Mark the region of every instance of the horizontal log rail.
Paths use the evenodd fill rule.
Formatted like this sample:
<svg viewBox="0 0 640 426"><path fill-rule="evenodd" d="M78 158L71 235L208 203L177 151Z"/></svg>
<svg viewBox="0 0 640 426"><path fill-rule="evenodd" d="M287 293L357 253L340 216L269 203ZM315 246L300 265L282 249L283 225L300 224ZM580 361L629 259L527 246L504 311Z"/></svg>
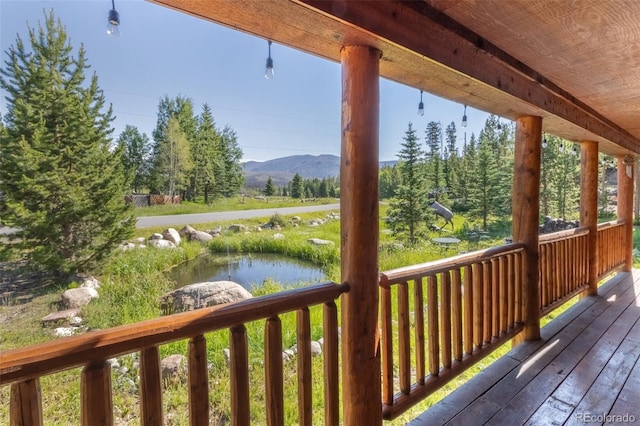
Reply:
<svg viewBox="0 0 640 426"><path fill-rule="evenodd" d="M598 245L597 249L598 257L598 262L597 275L599 280L614 272L619 270L625 265L626 250L632 250L632 242L625 243L625 221L611 221L598 225Z"/></svg>
<svg viewBox="0 0 640 426"><path fill-rule="evenodd" d="M11 424L42 424L42 411L39 378L45 375L78 367L83 367L81 379L82 425L113 424L109 358L135 352L140 353L141 411L141 425L159 425L163 424L161 387L158 345L189 338L188 360L189 408L191 424L208 424L208 393L205 333L230 328L231 420L233 424L249 424L248 344L245 323L266 319L264 348L265 358L266 417L269 424L283 424L283 383L282 335L279 315L289 312L297 311L298 382L299 424L311 425L310 399L312 394L309 307L323 304L325 425L333 425L339 422L338 320L335 300L348 290L347 284L326 283L246 300L232 304L211 307L98 331L4 352L0 358L0 385L11 384Z"/></svg>
<svg viewBox="0 0 640 426"><path fill-rule="evenodd" d="M522 329L522 268L524 245L516 243L380 273L381 298L382 358L382 410L385 419L392 419L440 388L514 336ZM394 375L396 359L398 374Z"/></svg>
<svg viewBox="0 0 640 426"><path fill-rule="evenodd" d="M585 290L588 286L588 272L589 268L588 251L588 242L589 228L578 228L549 234L541 235L539 239L540 259L539 263L540 309L541 316L545 315L561 305L574 296Z"/></svg>

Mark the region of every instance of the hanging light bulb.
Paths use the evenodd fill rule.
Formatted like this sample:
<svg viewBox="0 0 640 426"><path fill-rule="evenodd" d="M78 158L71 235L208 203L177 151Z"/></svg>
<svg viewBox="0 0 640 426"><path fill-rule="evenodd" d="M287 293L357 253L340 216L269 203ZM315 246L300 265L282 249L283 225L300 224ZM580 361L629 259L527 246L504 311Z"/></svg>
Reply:
<svg viewBox="0 0 640 426"><path fill-rule="evenodd" d="M271 57L271 45L272 43L270 39L268 42L268 57L266 61L265 76L266 79L271 79L273 78L275 73L274 70L273 60Z"/></svg>
<svg viewBox="0 0 640 426"><path fill-rule="evenodd" d="M547 142L546 132L543 136L542 144L542 148L544 149L546 148L548 143Z"/></svg>
<svg viewBox="0 0 640 426"><path fill-rule="evenodd" d="M115 8L114 0L112 0L112 8L108 14L108 23L106 29L107 34L113 37L120 37L120 23L119 14Z"/></svg>
<svg viewBox="0 0 640 426"><path fill-rule="evenodd" d="M420 101L418 107L418 115L420 116L424 116L424 104L422 98L423 91L421 89L420 91Z"/></svg>
<svg viewBox="0 0 640 426"><path fill-rule="evenodd" d="M467 127L467 119L466 110L467 106L465 104L464 106L464 113L462 119L461 126L463 127Z"/></svg>

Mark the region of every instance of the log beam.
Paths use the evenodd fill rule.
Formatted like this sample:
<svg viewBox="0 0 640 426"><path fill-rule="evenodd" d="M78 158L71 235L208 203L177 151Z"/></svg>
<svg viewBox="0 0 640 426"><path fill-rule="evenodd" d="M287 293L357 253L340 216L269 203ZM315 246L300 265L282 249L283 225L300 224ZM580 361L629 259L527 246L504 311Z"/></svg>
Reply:
<svg viewBox="0 0 640 426"><path fill-rule="evenodd" d="M381 393L378 318L378 253L379 209L378 205L379 73L380 50L367 46L344 46L341 52L342 74L342 137L340 181L341 187L341 269L342 281L348 284L350 289L344 296L342 302L342 362L343 420L345 425L371 425L382 424L381 402L379 397Z"/></svg>
<svg viewBox="0 0 640 426"><path fill-rule="evenodd" d="M634 183L634 173L635 159L631 156L618 156L617 161L618 198L617 207L617 214L618 220L624 220L625 224L624 231L625 237L623 242L624 246L625 260L624 271L631 272L633 265L633 257L632 253L633 245L632 232L633 234L633 205Z"/></svg>
<svg viewBox="0 0 640 426"><path fill-rule="evenodd" d="M522 297L524 322L523 340L535 340L540 338L539 301L539 290L538 286L539 276L539 209L542 121L541 117L527 116L516 119L513 200L513 234L514 242L524 243L525 247L522 276L523 278Z"/></svg>
<svg viewBox="0 0 640 426"><path fill-rule="evenodd" d="M598 233L598 143L591 141L583 141L580 143L581 149L580 199L580 226L589 228L588 245L588 285L589 283L588 295L597 295L598 267L597 245Z"/></svg>

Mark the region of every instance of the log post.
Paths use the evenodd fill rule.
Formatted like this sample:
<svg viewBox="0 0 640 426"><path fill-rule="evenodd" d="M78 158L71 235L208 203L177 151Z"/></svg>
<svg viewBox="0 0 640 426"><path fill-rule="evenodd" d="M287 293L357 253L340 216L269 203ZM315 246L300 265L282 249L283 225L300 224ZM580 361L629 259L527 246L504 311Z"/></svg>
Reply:
<svg viewBox="0 0 640 426"><path fill-rule="evenodd" d="M598 214L598 143L590 141L581 141L580 204L580 226L589 228L588 243L588 295L597 295L598 267L598 261L597 246L598 236L597 232Z"/></svg>
<svg viewBox="0 0 640 426"><path fill-rule="evenodd" d="M617 213L618 220L625 220L624 232L625 238L623 242L624 246L625 260L624 271L629 272L632 270L633 262L633 257L632 253L633 247L633 241L632 237L633 229L633 205L634 183L634 173L635 159L630 155L618 156L617 161L617 178L618 182L617 187L618 192Z"/></svg>
<svg viewBox="0 0 640 426"><path fill-rule="evenodd" d="M39 379L35 378L12 384L10 398L10 426L17 426L28 425L37 426L43 426L41 389Z"/></svg>
<svg viewBox="0 0 640 426"><path fill-rule="evenodd" d="M85 366L82 371L81 382L81 422L82 426L108 426L113 425L113 408L111 388L111 371L110 364L104 360Z"/></svg>
<svg viewBox="0 0 640 426"><path fill-rule="evenodd" d="M367 46L344 46L341 52L342 76L342 131L340 180L341 206L341 280L349 285L349 292L345 293L342 300L342 368L343 420L345 425L382 425L381 396L381 370L379 350L378 313L379 305L378 270L379 210L378 204L379 118L379 72L380 50Z"/></svg>
<svg viewBox="0 0 640 426"><path fill-rule="evenodd" d="M513 200L513 241L525 244L522 275L523 280L522 295L524 327L522 339L527 340L535 340L540 338L539 301L539 215L542 118L533 116L527 116L516 119Z"/></svg>

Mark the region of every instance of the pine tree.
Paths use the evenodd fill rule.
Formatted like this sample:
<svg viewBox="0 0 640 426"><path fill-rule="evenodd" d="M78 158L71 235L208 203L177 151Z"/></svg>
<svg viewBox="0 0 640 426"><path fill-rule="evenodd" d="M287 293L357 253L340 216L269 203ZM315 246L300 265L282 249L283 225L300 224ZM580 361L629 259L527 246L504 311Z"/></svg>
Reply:
<svg viewBox="0 0 640 426"><path fill-rule="evenodd" d="M398 154L401 183L397 188L395 198L391 201L385 221L389 225L393 235L406 239L411 244L415 244L421 233L420 227L428 218L429 210L427 206L427 193L423 169L424 161L424 153L410 122Z"/></svg>
<svg viewBox="0 0 640 426"><path fill-rule="evenodd" d="M275 190L273 182L270 176L269 176L265 186L264 192L263 190L265 196L269 197L274 195L275 194Z"/></svg>
<svg viewBox="0 0 640 426"><path fill-rule="evenodd" d="M296 173L293 178L291 182L291 188L289 192L291 197L297 199L302 198L304 189L303 184L302 177L297 173Z"/></svg>
<svg viewBox="0 0 640 426"><path fill-rule="evenodd" d="M123 240L130 236L134 223L132 212L123 202L128 183L122 165L120 150L109 151L112 115L111 109L104 111L104 97L95 73L87 83L84 72L89 67L82 46L75 55L62 24L50 11L37 30L29 27L30 47L18 36L16 44L8 49L4 68L0 70L0 85L7 93L7 110L4 135L0 144L0 191L4 193L3 223L19 229L14 247L30 258L31 265L40 265L54 272L63 273L91 270Z"/></svg>
<svg viewBox="0 0 640 426"><path fill-rule="evenodd" d="M235 131L226 125L221 132L220 143L218 150L220 154L220 168L219 172L223 179L217 179L220 183L217 194L227 197L232 197L238 193L244 183L244 175L243 168L241 164L243 153L241 149L238 145L237 138Z"/></svg>
<svg viewBox="0 0 640 426"><path fill-rule="evenodd" d="M216 173L222 166L222 159L219 150L221 143L221 136L217 129L210 109L208 105L204 104L202 113L199 118L194 142L191 147L194 168L192 172L191 191L194 197L198 196L202 190L204 197L205 204L209 202L209 195L213 193L217 181L224 176L217 176Z"/></svg>
<svg viewBox="0 0 640 426"><path fill-rule="evenodd" d="M445 184L444 179L442 155L442 147L443 137L441 125L439 122L432 121L427 124L426 135L427 157L427 180L433 185L432 190L437 201L439 199L439 195L443 192Z"/></svg>
<svg viewBox="0 0 640 426"><path fill-rule="evenodd" d="M124 169L130 179L131 185L131 189L134 193L138 193L146 184L148 177L149 167L150 141L146 134L141 134L135 126L127 125L118 138L118 143L119 149L123 151L122 160Z"/></svg>

